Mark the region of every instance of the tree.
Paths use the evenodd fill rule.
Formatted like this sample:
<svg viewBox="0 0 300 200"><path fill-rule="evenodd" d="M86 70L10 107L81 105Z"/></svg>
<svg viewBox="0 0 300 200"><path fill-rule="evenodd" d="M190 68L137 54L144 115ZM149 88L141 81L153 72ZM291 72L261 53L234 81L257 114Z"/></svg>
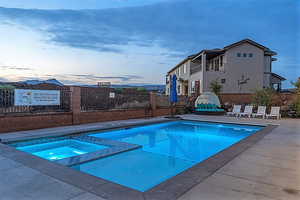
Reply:
<svg viewBox="0 0 300 200"><path fill-rule="evenodd" d="M296 87L296 91L299 95L300 91L300 76L296 82L291 82L293 86L294 85Z"/></svg>
<svg viewBox="0 0 300 200"><path fill-rule="evenodd" d="M220 94L222 89L222 85L220 84L218 80L214 80L216 81L213 81L210 83L210 87L211 91L217 95L218 97Z"/></svg>
<svg viewBox="0 0 300 200"><path fill-rule="evenodd" d="M255 91L253 99L253 103L257 106L270 106L272 104L272 100L274 96L276 93L274 89L272 88L263 88L265 89L260 89Z"/></svg>
<svg viewBox="0 0 300 200"><path fill-rule="evenodd" d="M15 89L15 86L11 85L0 85L0 89L4 89L2 90L6 89L4 90L10 90Z"/></svg>
<svg viewBox="0 0 300 200"><path fill-rule="evenodd" d="M294 108L296 112L296 114L299 118L300 114L300 78L297 78L299 79L295 82L291 82L296 88L297 97L293 105Z"/></svg>

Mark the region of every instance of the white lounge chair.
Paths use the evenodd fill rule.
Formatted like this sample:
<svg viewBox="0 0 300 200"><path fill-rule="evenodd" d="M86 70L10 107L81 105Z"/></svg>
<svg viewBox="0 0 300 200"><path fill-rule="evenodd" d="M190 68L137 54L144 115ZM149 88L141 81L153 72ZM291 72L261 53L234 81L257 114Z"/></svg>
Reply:
<svg viewBox="0 0 300 200"><path fill-rule="evenodd" d="M264 120L266 113L266 106L258 106L258 108L257 113L253 113L252 116L255 117L262 117Z"/></svg>
<svg viewBox="0 0 300 200"><path fill-rule="evenodd" d="M249 117L250 118L252 114L253 110L253 106L249 105L251 106L245 106L244 112L238 114L240 117L245 116Z"/></svg>
<svg viewBox="0 0 300 200"><path fill-rule="evenodd" d="M276 117L277 119L281 119L280 108L281 107L271 107L270 115L269 113L268 115L267 113L266 118L271 118Z"/></svg>
<svg viewBox="0 0 300 200"><path fill-rule="evenodd" d="M232 112L227 112L227 115L232 116L230 115L237 116L240 114L241 110L241 105L234 105Z"/></svg>

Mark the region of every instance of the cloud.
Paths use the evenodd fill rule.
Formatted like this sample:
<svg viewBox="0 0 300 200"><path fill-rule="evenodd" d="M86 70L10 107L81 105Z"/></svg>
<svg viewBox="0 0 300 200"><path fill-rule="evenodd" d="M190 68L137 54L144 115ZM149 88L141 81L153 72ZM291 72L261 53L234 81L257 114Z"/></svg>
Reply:
<svg viewBox="0 0 300 200"><path fill-rule="evenodd" d="M129 83L139 81L143 79L143 77L135 75L131 75L113 76L104 76L92 74L47 74L43 75L34 75L36 76L30 78L28 77L20 77L18 78L23 80L30 79L36 79L41 80L46 79L50 79L54 78L57 79L65 84L97 84L97 82L106 81L108 81L114 83Z"/></svg>
<svg viewBox="0 0 300 200"><path fill-rule="evenodd" d="M59 45L102 52L125 53L127 45L135 45L144 47L159 46L170 51L160 55L166 58L176 58L180 59L204 49L213 48L219 48L241 39L250 38L278 52L279 61L282 57L289 56L293 62L299 63L300 46L299 1L291 0L267 0L263 1L253 0L238 1L234 0L215 0L212 4L211 0L187 0L185 1L173 1L147 6L97 10L49 10L0 8L0 21L4 23L22 24L45 34L47 41ZM273 72L285 74L292 78L291 74L297 73L295 68L289 68L290 72L286 72L285 63L275 64ZM88 77L68 76L64 80L77 80L82 81ZM107 80L112 77L107 78L100 76L92 75L89 80ZM119 77L112 80L123 81L128 79Z"/></svg>
<svg viewBox="0 0 300 200"><path fill-rule="evenodd" d="M296 38L297 27L299 28L297 20L297 10L295 1L289 0L284 1L278 0L273 0L271 5L266 1L256 1L250 0L235 2L237 1L225 1L217 0L216 4L207 0L191 0L187 1L179 1L162 3L153 5L129 8L124 8L100 10L51 10L0 9L0 16L10 20L18 21L18 22L47 33L51 42L62 45L99 51L113 52L122 53L118 46L122 45L135 44L142 46L152 45L156 43L171 50L184 53L185 55L196 52L203 48L209 48L218 47L245 37L249 37L257 40L262 43L271 44L276 47L283 49L296 48L295 42L290 42L292 38ZM271 9L264 9L269 6Z"/></svg>
<svg viewBox="0 0 300 200"><path fill-rule="evenodd" d="M126 81L126 82L139 79L141 79L144 77L133 75L116 76L100 76L88 74L75 74L71 75L66 75L70 77L75 77L80 79L97 80L115 80Z"/></svg>
<svg viewBox="0 0 300 200"><path fill-rule="evenodd" d="M0 82L8 82L8 80L6 78L0 77Z"/></svg>
<svg viewBox="0 0 300 200"><path fill-rule="evenodd" d="M35 69L33 69L28 67L24 67L10 66L0 66L0 69L12 70L23 71L31 71Z"/></svg>

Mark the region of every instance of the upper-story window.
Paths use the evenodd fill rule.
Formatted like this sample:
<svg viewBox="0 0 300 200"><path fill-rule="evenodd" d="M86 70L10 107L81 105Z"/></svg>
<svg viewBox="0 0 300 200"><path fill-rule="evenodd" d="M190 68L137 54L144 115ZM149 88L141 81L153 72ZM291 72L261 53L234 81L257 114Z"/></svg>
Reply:
<svg viewBox="0 0 300 200"><path fill-rule="evenodd" d="M176 70L176 75L179 76L180 76L180 68L179 66Z"/></svg>
<svg viewBox="0 0 300 200"><path fill-rule="evenodd" d="M248 57L249 55L249 57L253 57L253 53L249 53Z"/></svg>
<svg viewBox="0 0 300 200"><path fill-rule="evenodd" d="M237 57L241 57L241 53L237 53Z"/></svg>
<svg viewBox="0 0 300 200"><path fill-rule="evenodd" d="M216 59L215 62L215 71L219 71L219 59Z"/></svg>
<svg viewBox="0 0 300 200"><path fill-rule="evenodd" d="M247 54L245 53L243 53L243 57L247 57Z"/></svg>
<svg viewBox="0 0 300 200"><path fill-rule="evenodd" d="M210 60L208 65L207 63L206 66L206 71L209 71L210 67Z"/></svg>
<svg viewBox="0 0 300 200"><path fill-rule="evenodd" d="M220 66L223 66L223 56L220 56Z"/></svg>

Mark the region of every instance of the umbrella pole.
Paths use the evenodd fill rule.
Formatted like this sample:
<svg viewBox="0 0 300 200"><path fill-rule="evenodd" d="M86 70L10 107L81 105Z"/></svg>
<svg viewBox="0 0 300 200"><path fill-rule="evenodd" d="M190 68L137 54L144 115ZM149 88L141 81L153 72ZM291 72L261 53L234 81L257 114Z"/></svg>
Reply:
<svg viewBox="0 0 300 200"><path fill-rule="evenodd" d="M173 119L174 115L174 112L175 102L172 102L171 105L171 116Z"/></svg>

